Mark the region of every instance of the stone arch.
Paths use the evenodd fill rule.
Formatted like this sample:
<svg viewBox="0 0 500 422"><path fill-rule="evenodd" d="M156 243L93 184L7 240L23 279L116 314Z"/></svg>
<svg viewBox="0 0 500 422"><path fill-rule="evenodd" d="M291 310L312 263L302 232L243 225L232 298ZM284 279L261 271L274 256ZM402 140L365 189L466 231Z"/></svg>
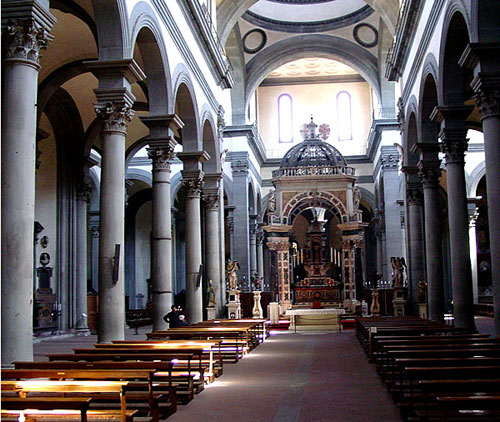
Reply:
<svg viewBox="0 0 500 422"><path fill-rule="evenodd" d="M183 151L199 151L202 147L202 143L200 139L200 134L199 114L197 110L197 104L194 87L188 72L184 65L180 64L176 67L174 74L174 83L175 113L179 115L185 126L181 129L182 137L181 142L183 147Z"/></svg>
<svg viewBox="0 0 500 422"><path fill-rule="evenodd" d="M126 172L126 179L133 179L142 181L150 187L152 187L152 177L151 173L141 169L134 168L132 169L128 169Z"/></svg>
<svg viewBox="0 0 500 422"><path fill-rule="evenodd" d="M321 206L332 211L333 214L337 216L340 222L347 221L348 217L347 211L343 202L332 193L322 191L318 192L312 191L310 192L306 192L300 193L291 198L286 204L282 204L282 217L288 220L288 224L292 225L294 218L305 209L316 206Z"/></svg>
<svg viewBox="0 0 500 422"><path fill-rule="evenodd" d="M170 181L171 185L171 204L175 204L175 199L178 193L182 186L182 174L179 172L172 176Z"/></svg>
<svg viewBox="0 0 500 422"><path fill-rule="evenodd" d="M126 6L126 0L92 0L93 9L96 22L99 42L98 46L99 56L99 60L121 60L125 58L131 58L127 55L130 53L128 17Z"/></svg>
<svg viewBox="0 0 500 422"><path fill-rule="evenodd" d="M430 116L435 107L438 106L438 90L436 80L432 74L428 73L428 74L423 75L423 81L420 86L421 90L420 96L418 117L420 117L417 123L418 137L419 142L428 143L438 143L439 124L436 122L431 120Z"/></svg>
<svg viewBox="0 0 500 422"><path fill-rule="evenodd" d="M442 30L439 62L440 100L440 105L463 105L466 98L464 87L468 86L467 82L469 70L465 69L460 66L459 61L466 47L469 43L471 38L469 26L467 22L468 18L466 12L460 2L452 2L446 10L444 22Z"/></svg>
<svg viewBox="0 0 500 422"><path fill-rule="evenodd" d="M377 59L370 53L363 48L350 41L335 36L319 34L311 34L292 37L277 42L256 55L248 62L246 67L247 79L245 94L245 110L252 94L264 78L274 69L290 61L311 56L334 59L350 66L360 73L370 85L375 93L380 104L382 104L380 85L377 69Z"/></svg>
<svg viewBox="0 0 500 422"><path fill-rule="evenodd" d="M137 152L143 148L144 147L148 145L148 141L147 137L143 137L135 142L131 145L129 147L126 151L125 156L125 168L128 168L130 162Z"/></svg>
<svg viewBox="0 0 500 422"><path fill-rule="evenodd" d="M37 119L39 121L41 115L44 110L47 103L58 88L71 79L87 72L84 62L87 60L77 60L75 61L69 62L58 68L48 75L40 84L38 88L37 111L38 114Z"/></svg>
<svg viewBox="0 0 500 422"><path fill-rule="evenodd" d="M411 96L406 112L405 127L403 134L403 166L416 166L418 159L418 155L414 151L414 147L418 141L418 124L417 126L418 118L418 105L415 96Z"/></svg>
<svg viewBox="0 0 500 422"><path fill-rule="evenodd" d="M202 132L203 150L207 152L210 156L210 158L207 162L203 163L203 169L206 174L217 173L221 171L220 154L220 148L217 135L215 121L212 114L209 110L208 106L204 105L201 118L202 126Z"/></svg>
<svg viewBox="0 0 500 422"><path fill-rule="evenodd" d="M248 181L248 211L250 215L256 214L256 197L254 184L252 179L251 177Z"/></svg>
<svg viewBox="0 0 500 422"><path fill-rule="evenodd" d="M477 196L477 191L478 185L482 178L486 173L486 166L485 161L483 161L477 165L471 173L468 178L467 189L467 193L468 197L473 197Z"/></svg>
<svg viewBox="0 0 500 422"><path fill-rule="evenodd" d="M248 9L255 4L259 0L226 0L218 7L217 14L217 22L219 30L219 37L223 46L224 46L231 31L237 22ZM370 5L373 9L379 12L384 22L390 30L392 34L394 34L397 21L399 14L399 4L397 0L366 0L366 3Z"/></svg>
<svg viewBox="0 0 500 422"><path fill-rule="evenodd" d="M372 215L375 211L376 205L375 198L374 194L367 190L367 189L360 186L357 186L361 193L361 203L366 202L364 203L368 204L371 209Z"/></svg>
<svg viewBox="0 0 500 422"><path fill-rule="evenodd" d="M135 45L139 49L143 60L144 71L147 77L145 81L148 89L147 93L150 115L164 115L168 113L169 105L172 101L172 83L169 69L168 58L160 26L151 7L146 2L141 2L136 5L132 11L130 21L132 35L130 44L132 50L129 54L133 57Z"/></svg>

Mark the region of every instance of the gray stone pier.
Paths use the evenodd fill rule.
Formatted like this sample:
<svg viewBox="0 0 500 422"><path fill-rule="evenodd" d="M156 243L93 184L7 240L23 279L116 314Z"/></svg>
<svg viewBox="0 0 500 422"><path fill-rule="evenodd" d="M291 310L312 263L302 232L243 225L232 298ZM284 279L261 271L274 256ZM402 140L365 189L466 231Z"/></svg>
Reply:
<svg viewBox="0 0 500 422"><path fill-rule="evenodd" d="M1 277L1 315L2 319L1 346L2 364L9 364L15 360L33 360L32 336L33 332L33 272L35 178L36 107L40 49L45 48L51 39L49 33L56 20L37 0L30 2L2 1L2 41L4 45L2 68L2 133L1 188L2 193L1 210L1 258L2 262Z"/></svg>
<svg viewBox="0 0 500 422"><path fill-rule="evenodd" d="M417 303L418 303L417 292L417 288L420 277L425 277L424 258L424 235L422 206L423 200L423 193L421 188L413 187L408 187L406 192L407 196L408 218L408 223L409 233L408 238L409 260L409 274L410 296L410 301L416 315L418 314Z"/></svg>
<svg viewBox="0 0 500 422"><path fill-rule="evenodd" d="M141 121L150 129L148 153L148 157L152 160L152 180L153 186L152 199L151 276L153 315L153 330L162 330L167 329L168 325L163 318L171 309L173 302L172 269L172 241L170 167L171 161L174 157L174 149L177 144L170 132L169 128L174 126L178 128L183 126L182 121L175 115L169 116L154 116L142 117Z"/></svg>
<svg viewBox="0 0 500 422"><path fill-rule="evenodd" d="M478 92L476 99L482 115L482 120L485 149L486 173L488 204L488 216L491 260L493 296L495 327L495 334L500 337L500 241L500 220L498 217L500 213L500 174L500 91L497 84L496 88L489 86L483 80L483 86L478 82Z"/></svg>
<svg viewBox="0 0 500 422"><path fill-rule="evenodd" d="M215 307L217 316L220 316L221 305L220 301L222 284L221 286L220 268L221 262L219 254L220 253L219 220L220 201L218 183L221 175L205 175L205 186L203 189L203 199L205 206L205 239L206 243L205 248L207 284L211 279L216 299Z"/></svg>
<svg viewBox="0 0 500 422"><path fill-rule="evenodd" d="M473 295L469 237L469 219L467 205L467 201L464 154L467 148L467 129L465 125L466 118L473 111L473 106L451 106L449 107L439 107L435 109L431 117L440 122L442 126L439 136L441 140L441 149L445 154L447 181L448 214L450 238L451 271L453 300L453 308L454 322L457 327L471 330L475 330L474 318Z"/></svg>
<svg viewBox="0 0 500 422"><path fill-rule="evenodd" d="M431 161L421 161L418 163L419 167L419 174L422 180L423 184L425 227L426 263L426 271L428 286L428 311L429 319L439 321L444 321L444 292L443 269L442 242L442 228L441 213L439 197L439 180L441 176L440 161L437 157L438 144L434 143L435 144L419 145L420 149L426 148L425 153L432 153L435 158Z"/></svg>
<svg viewBox="0 0 500 422"><path fill-rule="evenodd" d="M105 343L124 338L125 313L124 260L125 172L125 147L127 126L134 114L132 108L135 98L131 92L131 83L144 78L144 74L133 60L105 62L88 62L87 66L99 80L99 88L95 90L97 101L95 108L97 116L101 122L102 150L100 196L99 276L99 316L98 343Z"/></svg>
<svg viewBox="0 0 500 422"><path fill-rule="evenodd" d="M185 236L186 242L186 304L189 321L191 323L196 323L203 320L203 301L200 268L202 261L201 230L200 200L204 174L201 169L201 162L209 160L209 155L203 151L196 151L194 152L183 152L177 154L184 164L184 170L182 170L182 183L186 190L186 232Z"/></svg>

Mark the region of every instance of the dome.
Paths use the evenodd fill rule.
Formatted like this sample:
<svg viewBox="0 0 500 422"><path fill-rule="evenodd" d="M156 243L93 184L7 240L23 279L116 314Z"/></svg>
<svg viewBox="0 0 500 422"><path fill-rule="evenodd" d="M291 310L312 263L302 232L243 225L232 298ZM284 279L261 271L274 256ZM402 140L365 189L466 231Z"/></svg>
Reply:
<svg viewBox="0 0 500 422"><path fill-rule="evenodd" d="M318 137L316 134L316 126L311 116L311 123L302 126L301 132L305 140L293 147L286 153L281 162L280 168L305 167L321 166L340 167L346 167L347 163L341 153L334 147ZM327 139L330 130L328 125L322 124L320 127L320 134L323 139Z"/></svg>

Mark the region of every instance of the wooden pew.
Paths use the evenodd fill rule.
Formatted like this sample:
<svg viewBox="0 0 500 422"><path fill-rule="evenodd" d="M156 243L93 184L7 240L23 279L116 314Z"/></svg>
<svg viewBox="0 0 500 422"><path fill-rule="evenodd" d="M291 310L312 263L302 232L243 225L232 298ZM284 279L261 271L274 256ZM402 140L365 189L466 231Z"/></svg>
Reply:
<svg viewBox="0 0 500 422"><path fill-rule="evenodd" d="M87 397L6 397L2 397L1 401L2 417L2 421L4 418L8 419L10 412L17 421L21 413L8 411L24 411L27 409L35 409L45 411L49 410L54 411L60 411L75 410L80 412L80 418L82 422L86 422L88 420L87 415L90 406L91 398Z"/></svg>
<svg viewBox="0 0 500 422"><path fill-rule="evenodd" d="M175 365L172 374L174 378L178 376L191 376L192 372L195 375L194 380L201 385L196 387L202 392L205 382L212 382L214 377L213 362L213 355L210 345L206 346L205 345L173 346L168 344L156 343L147 344L146 342L138 344L96 344L94 349L90 348L77 348L73 349L76 354L106 354L110 355L133 354L137 356L133 359L142 360L142 355L165 353L165 357L161 360L170 360L175 361ZM184 367L182 364L178 366L178 361L186 355L187 367ZM208 354L205 365L203 356Z"/></svg>
<svg viewBox="0 0 500 422"><path fill-rule="evenodd" d="M47 355L49 362L59 361L80 362L122 362L127 361L132 362L143 361L150 362L157 361L170 362L180 356L176 354L170 355L163 353L143 353L139 354L128 351L125 353L118 352L112 353L94 353L95 349L88 349L94 351L86 354L82 353L78 354L51 354ZM182 404L186 404L194 398L194 394L202 390L203 378L198 378L196 383L198 388L195 388L195 381L196 375L200 372L194 372L189 371L176 374L173 371L171 372L172 386L176 388L176 394L178 403Z"/></svg>
<svg viewBox="0 0 500 422"><path fill-rule="evenodd" d="M153 421L159 421L160 417L163 419L176 412L176 396L169 377L163 377L162 381L167 382L167 392L163 387L163 393L159 393L157 373L153 370L123 369L87 369L2 369L2 379L26 380L33 379L45 379L65 381L69 380L88 381L117 380L129 382L125 391L125 398L130 407L139 411L145 416L150 414ZM94 404L98 403L110 406L113 401L118 402L120 398L119 394L90 394ZM168 371L158 374L169 374Z"/></svg>
<svg viewBox="0 0 500 422"><path fill-rule="evenodd" d="M137 414L137 410L127 409L126 396L125 394L128 381L57 381L51 380L7 381L1 380L2 395L9 392L15 394L22 398L26 398L28 394L33 395L37 395L51 393L57 396L62 396L72 393L80 393L84 397L91 394L113 393L118 396L120 408L118 412L114 409L102 409L102 414L111 419L116 419L119 414L120 421L125 422L132 421L133 416ZM81 417L81 412L77 411L69 412L63 416L71 417ZM93 415L88 410L86 418L91 419ZM5 417L9 416L7 412L2 412ZM53 416L55 412L46 413ZM65 417L61 420L67 420Z"/></svg>
<svg viewBox="0 0 500 422"><path fill-rule="evenodd" d="M220 345L220 349L222 357L225 362L237 362L252 348L251 333L249 336L249 328L243 327L238 328L228 327L203 327L199 328L193 327L185 327L180 328L174 328L163 331L158 331L147 334L148 339L157 339L162 340L166 339L177 340L223 340Z"/></svg>

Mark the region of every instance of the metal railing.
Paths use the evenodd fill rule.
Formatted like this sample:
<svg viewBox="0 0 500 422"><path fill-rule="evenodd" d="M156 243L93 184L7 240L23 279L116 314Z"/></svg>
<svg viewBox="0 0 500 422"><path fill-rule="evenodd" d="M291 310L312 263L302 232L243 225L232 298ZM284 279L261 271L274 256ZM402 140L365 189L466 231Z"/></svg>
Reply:
<svg viewBox="0 0 500 422"><path fill-rule="evenodd" d="M297 167L283 168L275 170L272 173L273 178L280 177L290 177L313 176L334 175L355 176L355 168L351 167L343 166L305 166L303 167Z"/></svg>

